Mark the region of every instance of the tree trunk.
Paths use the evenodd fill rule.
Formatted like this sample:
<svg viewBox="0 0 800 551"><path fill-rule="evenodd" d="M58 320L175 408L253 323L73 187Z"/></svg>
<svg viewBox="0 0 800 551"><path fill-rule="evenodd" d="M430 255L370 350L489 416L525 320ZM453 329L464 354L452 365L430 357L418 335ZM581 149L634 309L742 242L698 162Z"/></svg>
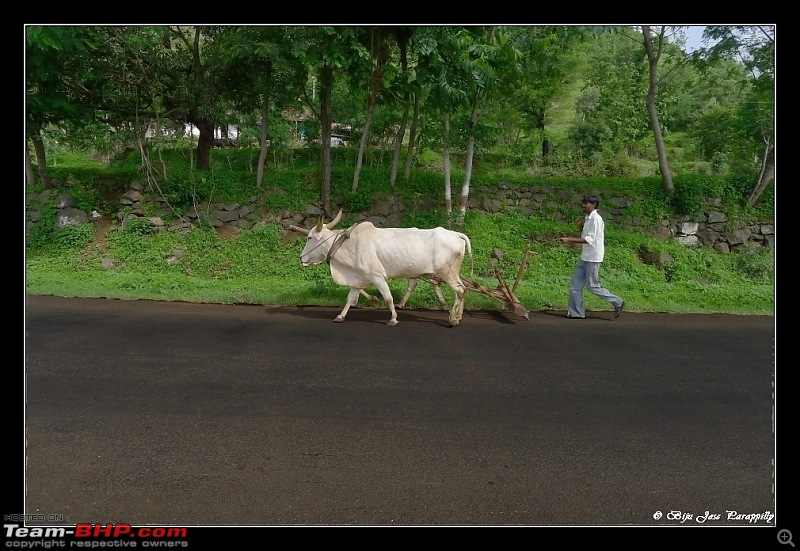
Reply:
<svg viewBox="0 0 800 551"><path fill-rule="evenodd" d="M657 54L654 50L649 27L643 25L642 29L644 40L644 44L648 59L649 77L649 84L646 99L646 103L650 125L654 135L659 167L662 179L662 186L665 192L671 196L675 194L675 190L667 158L666 150L655 103L657 92L657 70L660 53L663 42L663 27L659 39L659 50Z"/></svg>
<svg viewBox="0 0 800 551"><path fill-rule="evenodd" d="M38 123L32 123L31 134L30 136L33 143L35 152L37 159L37 164L42 190L50 189L52 185L49 176L46 160L45 148L41 136L41 125Z"/></svg>
<svg viewBox="0 0 800 551"><path fill-rule="evenodd" d="M459 212L457 224L459 228L463 227L469 196L472 169L475 144L475 129L478 116L478 108L480 93L478 93L474 102L470 122L470 133L467 140L464 178L461 193L459 200Z"/></svg>
<svg viewBox="0 0 800 551"><path fill-rule="evenodd" d="M748 201L749 205L754 206L758 201L761 195L768 185L774 178L774 144L768 143L766 146L765 157L762 166L758 181Z"/></svg>
<svg viewBox="0 0 800 551"><path fill-rule="evenodd" d="M383 66L388 59L388 51L384 50L383 37L383 31L379 28L371 30L371 54L372 68L370 73L369 86L369 92L367 102L367 114L356 163L352 187L354 193L358 187L363 158L368 140L371 123L374 117L375 106L377 102L378 94L382 84Z"/></svg>
<svg viewBox="0 0 800 551"><path fill-rule="evenodd" d="M257 168L257 187L261 188L263 183L264 171L267 154L268 125L269 119L270 88L271 82L271 63L268 62L266 70L266 84L262 103L261 112L260 146L260 150Z"/></svg>
<svg viewBox="0 0 800 551"><path fill-rule="evenodd" d="M410 101L410 89L408 79L408 69L407 48L409 40L413 34L413 30L403 30L395 33L395 37L400 51L400 56L402 72L403 94L403 110L401 118L400 127L397 133L394 148L392 164L390 172L390 185L394 188L396 181L402 147L408 116Z"/></svg>
<svg viewBox="0 0 800 551"><path fill-rule="evenodd" d="M27 143L25 145L25 155L24 160L25 164L26 186L29 187L33 186L35 182L35 179L33 167L31 161L29 149Z"/></svg>
<svg viewBox="0 0 800 551"><path fill-rule="evenodd" d="M140 171L145 171L150 164L149 151L147 146L148 142L147 132L150 126L149 120L145 119L145 121L138 125L138 141L137 146L141 155ZM155 122L153 126L154 130L154 136L156 136L158 131L160 131L160 118L156 118ZM166 179L166 170L162 162L162 167L164 170Z"/></svg>
<svg viewBox="0 0 800 551"><path fill-rule="evenodd" d="M210 152L213 146L214 134L215 126L214 122L208 119L200 119L194 123L199 131L197 150L197 170L207 170L210 165Z"/></svg>
<svg viewBox="0 0 800 551"><path fill-rule="evenodd" d="M321 186L321 195L323 210L327 219L330 219L332 215L331 200L331 156L330 149L332 118L332 104L331 99L334 80L333 68L327 64L322 67L320 82L320 122L322 179Z"/></svg>
<svg viewBox="0 0 800 551"><path fill-rule="evenodd" d="M414 93L414 111L412 119L412 123L409 132L409 137L408 148L405 166L404 175L406 181L410 181L411 170L413 161L415 146L417 128L419 116L419 103L420 105L419 93Z"/></svg>
<svg viewBox="0 0 800 551"><path fill-rule="evenodd" d="M449 115L445 113L443 124L444 129L443 142L444 181L445 211L448 215L453 212L452 211L451 171L449 131Z"/></svg>
<svg viewBox="0 0 800 551"><path fill-rule="evenodd" d="M544 133L546 129L546 117L544 112L537 109L533 116L533 125L534 131L540 131ZM543 136L541 147L542 158L545 160L552 150L552 145L547 136Z"/></svg>
<svg viewBox="0 0 800 551"><path fill-rule="evenodd" d="M370 103L367 108L366 118L359 146L354 172L354 176L352 186L352 191L355 192L358 188L359 180L367 143L374 112L374 104Z"/></svg>
<svg viewBox="0 0 800 551"><path fill-rule="evenodd" d="M403 102L403 110L399 127L395 140L392 163L390 173L390 184L392 188L395 186L399 164L401 149L402 151L402 144L408 119L409 103L409 93L406 91Z"/></svg>

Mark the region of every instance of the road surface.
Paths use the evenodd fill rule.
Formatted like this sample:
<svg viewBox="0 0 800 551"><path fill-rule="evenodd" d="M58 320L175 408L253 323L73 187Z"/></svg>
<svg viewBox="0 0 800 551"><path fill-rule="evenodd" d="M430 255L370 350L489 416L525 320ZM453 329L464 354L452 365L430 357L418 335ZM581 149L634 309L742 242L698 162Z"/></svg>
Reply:
<svg viewBox="0 0 800 551"><path fill-rule="evenodd" d="M774 477L774 318L762 316L687 315L590 312L587 320L568 320L562 312L532 312L527 320L502 312L467 311L460 326L448 328L446 311L399 310L398 326L386 326L386 309L352 309L345 323L332 323L338 308L200 304L27 296L26 301L26 513L59 517L68 525L83 522L203 526L602 526L727 525L772 526L764 539L776 544Z"/></svg>

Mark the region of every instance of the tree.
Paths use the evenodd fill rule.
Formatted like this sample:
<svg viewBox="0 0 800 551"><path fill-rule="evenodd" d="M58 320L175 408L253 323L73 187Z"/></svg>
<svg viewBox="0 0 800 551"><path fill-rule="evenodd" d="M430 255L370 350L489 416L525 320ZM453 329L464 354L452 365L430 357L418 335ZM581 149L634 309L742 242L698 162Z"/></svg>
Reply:
<svg viewBox="0 0 800 551"><path fill-rule="evenodd" d="M755 205L766 187L774 180L775 160L774 80L775 76L775 27L768 25L755 25L751 26L707 26L704 32L704 39L716 41L713 46L699 49L695 55L695 59L713 60L717 58L735 56L752 74L748 99L739 111L738 118L755 146L759 148L760 167L753 189L748 198L749 205Z"/></svg>
<svg viewBox="0 0 800 551"><path fill-rule="evenodd" d="M452 211L451 170L450 152L451 148L450 137L450 114L467 101L466 87L458 80L464 76L459 66L464 55L464 50L458 37L462 29L454 27L421 27L415 38L415 48L418 56L417 79L429 90L426 112L440 116L442 121L442 136L441 140L443 163L444 202L445 212L449 215Z"/></svg>
<svg viewBox="0 0 800 551"><path fill-rule="evenodd" d="M411 170L416 149L417 135L417 131L419 123L421 89L417 88L413 93L414 103L414 108L412 116L412 122L409 131L409 138L408 142L405 167L404 168L404 177L407 182L411 177Z"/></svg>
<svg viewBox="0 0 800 551"><path fill-rule="evenodd" d="M368 44L370 67L367 89L366 115L355 166L352 187L354 193L357 189L365 150L368 142L370 129L379 95L383 82L384 67L389 59L390 52L388 44L389 33L381 27L369 27L368 32Z"/></svg>
<svg viewBox="0 0 800 551"><path fill-rule="evenodd" d="M674 195L675 191L670 168L668 163L666 150L660 124L656 101L658 90L658 65L664 44L664 35L667 27L662 26L657 35L657 40L654 47L650 27L642 24L642 31L644 47L647 54L648 66L648 89L646 97L646 104L650 126L654 136L658 160L658 164L661 175L663 189L670 196Z"/></svg>
<svg viewBox="0 0 800 551"><path fill-rule="evenodd" d="M367 57L367 53L358 40L360 29L355 27L305 27L294 29L295 39L292 55L303 62L310 72L311 80L319 83L319 106L315 105L312 98L305 96L307 106L317 117L320 123L322 181L321 182L321 199L326 217L332 217L331 198L331 158L330 153L333 116L332 94L337 74L346 69L357 67L357 59Z"/></svg>
<svg viewBox="0 0 800 551"><path fill-rule="evenodd" d="M218 55L223 58L222 63L240 69L230 73L227 85L220 91L220 95L228 101L235 110L245 113L258 112L260 132L259 137L259 155L256 174L256 184L261 188L264 178L268 144L275 148L275 137L270 135L270 115L276 103L282 108L297 107L308 77L307 67L290 53L294 46L294 33L290 27L261 26L225 27L218 33L216 39Z"/></svg>
<svg viewBox="0 0 800 551"><path fill-rule="evenodd" d="M33 143L36 156L40 181L43 189L49 189L51 185L48 174L45 147L43 141L43 131L47 125L77 128L94 117L94 110L86 100L86 91L91 89L98 79L88 63L92 50L96 48L100 38L93 28L66 26L26 26L26 101L25 105L26 125L26 137ZM26 176L32 179L33 173L30 162L26 161ZM26 159L29 158L26 141ZM34 183L29 179L28 184Z"/></svg>
<svg viewBox="0 0 800 551"><path fill-rule="evenodd" d="M459 202L459 213L456 225L463 226L469 195L479 117L481 112L489 102L508 95L519 80L522 70L521 60L524 56L516 46L514 36L518 28L514 27L489 27L485 30L477 29L462 35L463 41L467 54L463 68L467 70L468 77L464 79L471 102L471 110L468 123L464 177Z"/></svg>
<svg viewBox="0 0 800 551"><path fill-rule="evenodd" d="M191 26L168 26L163 28L165 33L163 37L172 63L164 66L163 76L170 79L172 94L164 96L164 103L171 112L173 118L196 127L199 132L197 147L196 167L200 170L208 170L210 154L213 144L216 122L221 116L219 93L226 84L227 79L225 73L228 67L222 64L211 62L209 58L214 57L215 34L219 31L213 27Z"/></svg>
<svg viewBox="0 0 800 551"><path fill-rule="evenodd" d="M415 29L412 27L398 27L393 29L393 33L400 53L401 73L400 85L402 90L402 111L401 120L395 138L393 157L390 172L390 185L394 187L399 167L399 163L408 116L409 110L411 93L409 80L408 55L409 43L413 36ZM412 123L412 132L416 132L416 125Z"/></svg>
<svg viewBox="0 0 800 551"><path fill-rule="evenodd" d="M121 26L109 27L86 27L104 38L102 46L95 48L89 61L91 72L100 78L94 87L85 87L83 98L98 113L102 113L103 119L111 129L117 129L135 120L135 125L145 127L152 118L158 120L156 131L160 130L162 118L196 127L200 132L197 149L197 169L207 169L217 121L224 116L222 91L236 68L226 64L215 45L215 36L222 31L217 27L152 26L132 27Z"/></svg>
<svg viewBox="0 0 800 551"><path fill-rule="evenodd" d="M514 39L516 46L523 54L520 60L521 66L517 79L517 85L510 89L512 100L506 104L519 112L523 118L518 123L527 125L531 135L538 135L541 142L540 146L542 157L546 157L552 151L552 145L545 131L548 115L552 108L552 102L562 91L566 82L570 76L569 72L575 69L575 60L570 51L570 46L584 37L584 28L567 26L545 27L523 27Z"/></svg>
<svg viewBox="0 0 800 551"><path fill-rule="evenodd" d="M584 77L586 90L594 89L598 90L597 101L593 107L584 112L586 124L594 128L608 129L611 137L603 142L603 147L617 151L629 148L648 133L648 122L644 105L644 91L647 87L646 55L636 32L630 29L620 29L616 32L598 35L590 42L587 54L590 61L587 65Z"/></svg>
<svg viewBox="0 0 800 551"><path fill-rule="evenodd" d="M458 126L456 132L463 136L465 153L464 174L460 196L456 226L463 225L468 202L476 143L480 132L479 120L483 112L488 109L492 101L508 94L520 77L521 67L519 63L521 54L514 44L515 27L485 27L424 29L417 42L419 57L418 76L431 87L430 110L441 113L443 133L442 139L445 185L445 209L448 214L452 212L452 203L450 183L450 160L451 128L455 122Z"/></svg>
<svg viewBox="0 0 800 551"><path fill-rule="evenodd" d="M674 104L681 87L673 84L677 69L685 60L685 53L677 46L668 42L663 28L654 42L650 27L646 28L648 39L631 27L603 28L590 43L585 78L586 86L580 113L583 117L570 132L570 138L580 149L581 143L598 152L594 162L605 157L612 162L605 167L606 172L625 170L624 162L637 154L637 148L648 134L654 137L657 160L662 176L662 185L669 195L673 186L663 138L671 123L669 107ZM596 102L588 93L596 94Z"/></svg>

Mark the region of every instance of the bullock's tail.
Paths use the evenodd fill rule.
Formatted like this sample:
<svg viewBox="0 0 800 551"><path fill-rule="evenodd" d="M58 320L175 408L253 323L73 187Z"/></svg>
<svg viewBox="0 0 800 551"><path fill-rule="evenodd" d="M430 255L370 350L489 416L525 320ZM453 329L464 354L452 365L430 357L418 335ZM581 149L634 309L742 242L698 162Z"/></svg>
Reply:
<svg viewBox="0 0 800 551"><path fill-rule="evenodd" d="M474 278L474 259L471 246L471 242L468 236L462 233L458 233L460 238L465 241L466 245L466 249L470 257L471 266L470 275L470 279Z"/></svg>

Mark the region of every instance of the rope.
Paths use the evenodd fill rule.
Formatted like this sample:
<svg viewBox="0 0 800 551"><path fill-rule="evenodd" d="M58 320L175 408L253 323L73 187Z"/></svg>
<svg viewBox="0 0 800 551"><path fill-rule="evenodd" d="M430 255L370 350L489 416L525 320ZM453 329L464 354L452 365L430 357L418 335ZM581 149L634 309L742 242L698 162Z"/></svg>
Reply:
<svg viewBox="0 0 800 551"><path fill-rule="evenodd" d="M336 235L336 239L332 245L326 257L326 262L330 262L331 258L342 244L343 244L345 240L349 238L351 231L355 228L358 223L341 232Z"/></svg>

